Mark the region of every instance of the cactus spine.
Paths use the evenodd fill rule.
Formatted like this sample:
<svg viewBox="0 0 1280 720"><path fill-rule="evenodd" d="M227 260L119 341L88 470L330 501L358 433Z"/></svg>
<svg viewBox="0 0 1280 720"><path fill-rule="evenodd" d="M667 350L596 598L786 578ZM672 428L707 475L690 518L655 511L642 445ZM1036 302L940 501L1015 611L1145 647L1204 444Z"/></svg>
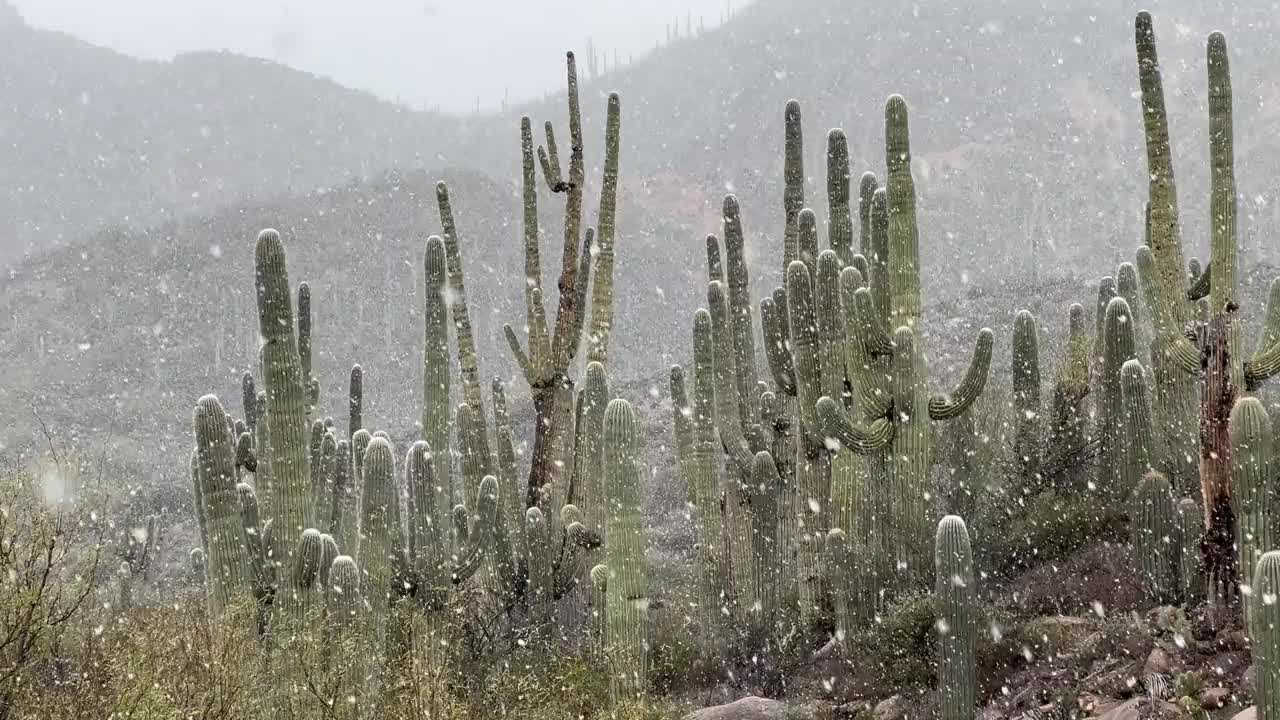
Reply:
<svg viewBox="0 0 1280 720"><path fill-rule="evenodd" d="M976 704L976 649L977 627L976 588L969 534L963 520L957 516L945 516L938 525L935 542L935 590L939 613L937 627L940 636L939 687L942 698L941 717L945 720L974 720Z"/></svg>

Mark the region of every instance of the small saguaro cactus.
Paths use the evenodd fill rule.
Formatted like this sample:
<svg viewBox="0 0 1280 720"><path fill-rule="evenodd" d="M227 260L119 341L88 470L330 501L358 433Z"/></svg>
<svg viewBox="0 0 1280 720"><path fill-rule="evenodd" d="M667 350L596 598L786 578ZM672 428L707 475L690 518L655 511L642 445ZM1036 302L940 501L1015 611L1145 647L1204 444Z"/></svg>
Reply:
<svg viewBox="0 0 1280 720"><path fill-rule="evenodd" d="M1135 357L1132 322L1128 304L1122 297L1116 296L1109 301L1106 307L1103 334L1104 346L1098 380L1099 387L1097 411L1098 455L1096 487L1103 496L1118 501L1127 495L1121 488L1122 478L1119 456L1124 434L1121 370L1124 363Z"/></svg>
<svg viewBox="0 0 1280 720"><path fill-rule="evenodd" d="M977 610L975 578L969 534L963 520L957 516L951 515L943 518L938 525L935 542L936 597L938 605L937 627L940 653L938 677L943 720L972 720L975 716L977 683L976 672Z"/></svg>
<svg viewBox="0 0 1280 720"><path fill-rule="evenodd" d="M1179 530L1175 513L1171 488L1166 476L1151 470L1143 478L1135 490L1131 507L1131 532L1135 558L1146 590L1150 598L1159 604L1175 600L1178 593L1179 564L1181 548L1177 542Z"/></svg>
<svg viewBox="0 0 1280 720"><path fill-rule="evenodd" d="M1052 424L1049 435L1047 462L1056 469L1064 470L1059 488L1078 491L1084 487L1086 474L1084 461L1087 451L1086 425L1088 416L1084 401L1089 392L1089 340L1085 326L1085 313L1082 304L1072 304L1069 310L1069 329L1066 352L1058 367L1053 390Z"/></svg>
<svg viewBox="0 0 1280 720"><path fill-rule="evenodd" d="M1041 455L1043 444L1040 430L1041 424L1041 380L1037 321L1029 311L1023 310L1017 313L1014 320L1012 346L1012 372L1014 416L1014 455L1021 487L1026 492L1033 493L1041 488Z"/></svg>
<svg viewBox="0 0 1280 720"><path fill-rule="evenodd" d="M1120 375L1121 404L1122 410L1116 434L1115 458L1119 465L1119 472L1117 476L1119 492L1127 496L1136 489L1144 477L1153 468L1150 406L1147 396L1147 385L1143 367L1137 359L1130 359L1122 365Z"/></svg>
<svg viewBox="0 0 1280 720"><path fill-rule="evenodd" d="M1250 628L1251 644L1256 676L1256 690L1254 698L1259 720L1275 720L1280 717L1280 602L1258 602ZM1264 554L1257 563L1252 579L1253 593L1259 598L1280 598L1280 551L1271 551Z"/></svg>
<svg viewBox="0 0 1280 720"><path fill-rule="evenodd" d="M208 573L208 596L211 619L218 620L227 606L248 594L252 586L248 549L234 469L234 454L226 414L216 397L207 394L196 403L193 422L197 445L196 483L207 536L205 543Z"/></svg>
<svg viewBox="0 0 1280 720"><path fill-rule="evenodd" d="M1240 578L1252 578L1254 564L1268 548L1272 548L1272 525L1274 520L1270 506L1274 493L1271 474L1272 430L1270 418L1261 401L1254 397L1245 397L1237 401L1231 412L1229 425L1232 459L1232 505L1236 520L1236 533L1235 544L1237 548ZM1259 595L1242 592L1246 617L1255 610Z"/></svg>
<svg viewBox="0 0 1280 720"><path fill-rule="evenodd" d="M614 693L626 697L644 691L649 660L648 615L649 600L644 555L644 531L640 513L641 499L638 418L628 401L616 398L607 405L604 421L604 490L608 505L605 534L607 566L609 570L606 610L609 625L608 634Z"/></svg>

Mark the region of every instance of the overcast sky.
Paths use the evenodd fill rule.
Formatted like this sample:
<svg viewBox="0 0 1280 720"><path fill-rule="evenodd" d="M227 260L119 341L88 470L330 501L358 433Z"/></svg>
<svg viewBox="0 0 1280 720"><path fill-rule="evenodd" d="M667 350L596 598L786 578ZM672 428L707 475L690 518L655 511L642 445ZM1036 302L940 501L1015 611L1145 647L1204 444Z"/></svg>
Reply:
<svg viewBox="0 0 1280 720"><path fill-rule="evenodd" d="M462 111L474 109L477 99L485 108L496 108L508 90L513 101L563 86L562 52L567 49L582 50L588 37L612 56L615 47L624 63L629 52L638 57L666 37L666 27L679 17L682 27L691 12L695 27L701 16L709 27L718 23L728 0L11 0L30 24L62 31L140 57L167 59L179 52L200 49L223 49L269 58L410 104ZM738 9L749 0L729 0Z"/></svg>

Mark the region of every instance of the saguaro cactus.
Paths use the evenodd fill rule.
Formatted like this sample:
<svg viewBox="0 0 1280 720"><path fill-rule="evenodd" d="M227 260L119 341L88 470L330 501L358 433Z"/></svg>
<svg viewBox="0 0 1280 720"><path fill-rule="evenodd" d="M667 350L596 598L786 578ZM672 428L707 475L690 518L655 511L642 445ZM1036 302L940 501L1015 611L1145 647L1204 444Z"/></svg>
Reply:
<svg viewBox="0 0 1280 720"><path fill-rule="evenodd" d="M1198 328L1195 343L1184 334L1191 293L1184 270L1166 112L1150 14L1139 13L1136 23L1136 42L1146 130L1147 155L1151 178L1150 247L1138 249L1138 269L1164 354L1174 370L1201 379L1200 423L1200 481L1207 532L1204 544L1205 569L1219 599L1235 600L1239 574L1234 549L1239 533L1232 495L1233 461L1228 418L1239 394L1250 392L1280 369L1280 342L1263 347L1251 357L1245 355L1238 319L1236 291L1237 250L1231 79L1225 37L1220 33L1210 33L1207 43L1209 125L1211 260L1203 281L1209 284L1208 320Z"/></svg>
<svg viewBox="0 0 1280 720"><path fill-rule="evenodd" d="M1131 507L1131 530L1135 559L1148 595L1156 602L1163 603L1177 599L1180 548L1177 542L1179 529L1175 515L1171 487L1166 477L1154 470L1146 474L1135 490Z"/></svg>
<svg viewBox="0 0 1280 720"><path fill-rule="evenodd" d="M1250 630L1257 687L1254 698L1259 720L1275 720L1280 717L1280 602L1258 603ZM1254 572L1252 586L1257 597L1280 597L1280 551L1269 551L1261 557Z"/></svg>
<svg viewBox="0 0 1280 720"><path fill-rule="evenodd" d="M256 251L256 278L264 385L266 389L269 444L268 449L271 484L269 516L279 538L298 537L305 529L314 527L315 519L311 502L311 471L308 450L306 384L296 343L284 247L276 230L264 230L258 237ZM291 555L292 543L284 543Z"/></svg>
<svg viewBox="0 0 1280 720"><path fill-rule="evenodd" d="M937 629L940 635L939 688L942 698L941 717L945 720L974 720L976 704L976 649L977 627L976 589L969 535L964 521L956 515L945 516L938 525L935 542L936 594L938 605Z"/></svg>
<svg viewBox="0 0 1280 720"><path fill-rule="evenodd" d="M1272 513L1269 507L1275 492L1271 485L1272 426L1267 412L1261 401L1253 397L1245 397L1236 402L1229 419L1229 428L1232 457L1233 511L1237 520L1235 544L1237 548L1240 578L1250 578L1253 574L1253 567L1264 552L1272 546ZM1256 609L1258 595L1247 593L1242 595L1247 616Z"/></svg>
<svg viewBox="0 0 1280 720"><path fill-rule="evenodd" d="M1052 467L1062 470L1060 489L1082 489L1087 474L1083 471L1087 447L1086 427L1087 415L1083 402L1089 391L1089 340L1085 328L1084 307L1074 303L1069 310L1069 331L1066 352L1058 368L1053 391L1052 427L1049 436L1047 460Z"/></svg>
<svg viewBox="0 0 1280 720"><path fill-rule="evenodd" d="M641 496L638 437L638 420L630 403L616 398L607 405L604 421L604 491L609 504L606 522L606 564L609 570L606 611L609 625L608 635L615 694L626 695L644 692L648 667L648 591L644 555L644 531L640 514Z"/></svg>
<svg viewBox="0 0 1280 720"><path fill-rule="evenodd" d="M1098 381L1100 388L1097 410L1098 454L1098 474L1096 484L1098 491L1111 500L1121 500L1129 490L1122 488L1123 483L1119 453L1124 439L1124 417L1121 371L1123 364L1134 358L1133 324L1127 302L1117 295L1108 302L1105 314L1103 337L1104 346Z"/></svg>
<svg viewBox="0 0 1280 720"><path fill-rule="evenodd" d="M1015 316L1012 345L1012 366L1014 421L1014 453L1021 485L1024 492L1034 493L1041 488L1041 455L1043 444L1041 433L1041 377L1039 359L1038 330L1036 320L1029 311L1021 310Z"/></svg>
<svg viewBox="0 0 1280 720"><path fill-rule="evenodd" d="M931 420L950 420L962 414L981 393L987 380L993 337L987 328L979 333L973 360L960 385L949 395L931 396L928 389L927 360L922 344L916 341L921 318L919 232L916 216L914 183L911 176L907 105L897 94L889 99L885 107L887 231L882 254L873 233L872 244L874 259L870 264L870 288L863 287L858 271L847 267L841 274L841 297L846 319L852 317L856 332L846 351L854 354L845 367L857 377L855 384L865 418L892 423L892 441L880 448L867 448L865 433L844 413L838 399L827 395L817 403L817 418L824 435L858 451L875 453L869 465L873 477L887 477L891 501L892 548L898 569L923 578L925 539L933 521L929 468L931 464Z"/></svg>
<svg viewBox="0 0 1280 720"><path fill-rule="evenodd" d="M216 397L209 395L201 398L196 405L193 422L197 445L197 468L196 477L207 536L205 543L208 573L208 596L211 619L218 621L226 607L238 598L247 596L252 586L252 577L239 495L236 488L233 450L226 414Z"/></svg>
<svg viewBox="0 0 1280 720"><path fill-rule="evenodd" d="M573 420L572 381L568 374L586 321L590 247L580 249L585 178L582 131L576 65L572 52L567 55L568 98L571 148L567 179L561 177L551 123L546 124L547 151L538 151L546 182L553 192L566 194L564 234L559 300L554 330L549 329L543 302L543 283L539 250L536 179L532 134L528 118L522 118L522 178L524 209L525 293L528 343L526 352L509 324L503 329L512 351L532 391L536 420L529 481L529 503L554 508L564 503L568 491L560 481L561 468L572 463L565 455ZM612 317L612 288L614 228L620 145L620 101L616 92L608 98L604 163L599 212L599 234L592 308L589 358L605 364Z"/></svg>

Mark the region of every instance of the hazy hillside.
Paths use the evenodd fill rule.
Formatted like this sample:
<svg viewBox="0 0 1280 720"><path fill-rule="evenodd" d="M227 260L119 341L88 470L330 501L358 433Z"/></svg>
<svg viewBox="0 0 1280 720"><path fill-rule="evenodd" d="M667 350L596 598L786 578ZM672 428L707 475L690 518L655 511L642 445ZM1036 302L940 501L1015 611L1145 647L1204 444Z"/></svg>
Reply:
<svg viewBox="0 0 1280 720"><path fill-rule="evenodd" d="M15 19L0 24L0 151L0 215L8 219L0 239L0 261L12 261L27 250L41 251L123 221L138 228L215 208L298 193L355 178L376 176L391 166L417 167L448 162L442 153L467 131L456 120L407 110L371 96L274 63L222 53L187 53L168 63L139 61L58 33L33 29Z"/></svg>
<svg viewBox="0 0 1280 720"><path fill-rule="evenodd" d="M795 97L803 104L810 205L825 210L825 133L834 126L848 131L855 172L883 169L883 104L889 93L903 93L910 106L913 150L929 278L942 291L965 278L989 281L1017 272L1101 274L1130 255L1141 237L1140 208L1147 191L1133 39L1133 13L1144 6L1154 11L1171 111L1185 240L1198 255L1207 252L1207 124L1204 40L1212 29L1226 29L1233 59L1237 167L1246 260L1280 260L1266 241L1280 226L1279 166L1280 86L1271 71L1280 61L1272 15L1219 3L1105 3L1076 0L1054 4L977 0L942 9L930 4L763 0L742 11L725 27L686 41L608 76L598 85L622 92L627 143L623 166L689 228L690 243L717 225L720 195L731 188L749 209L749 229L777 240L781 231L782 123L784 102ZM538 107L531 112L538 117L559 109Z"/></svg>
<svg viewBox="0 0 1280 720"><path fill-rule="evenodd" d="M500 335L502 322L521 320L516 119L491 117L469 126L413 114L281 67L226 55L195 55L170 64L141 63L53 34L0 25L14 59L4 72L12 96L36 99L8 107L28 141L3 146L27 160L1 163L11 238L39 237L47 252L13 267L0 295L0 351L11 369L0 403L6 420L58 405L64 431L156 436L186 445L189 404L204 391L235 398L237 377L256 358L251 246L258 229L275 225L290 238L292 280L311 280L316 297L318 367L329 412L338 412L347 367L358 361L370 372L371 413L391 426L412 426L421 352L415 291L422 239L439 229L432 186L437 174L408 167L451 167L472 303L486 375L511 376L514 370ZM848 130L858 169L881 167L882 102L894 90L909 98L921 215L925 290L940 386L969 353L975 328L991 324L1006 348L1008 323L1019 306L1038 312L1051 342L1063 327L1069 302L1091 303L1092 283L1130 256L1141 235L1137 215L1145 190L1129 9L1097 10L1078 2L1048 13L988 2L942 14L868 4L856 13L829 0L763 1L742 12L728 27L678 44L584 89L589 223L594 219L605 87L622 91L624 109L615 378L650 382L663 396L665 368L687 356L690 313L704 301L703 232L719 230L720 197L730 188L742 197L758 293L779 283L782 105L789 96L804 102L809 201L825 215L824 130L837 124ZM1274 110L1280 86L1263 75L1277 60L1265 18L1239 16L1228 24L1235 56L1238 166L1245 234L1242 257L1246 314L1255 313L1276 249L1260 244L1276 224ZM1205 192L1203 36L1212 25L1199 14L1156 8L1175 136L1187 244L1203 248ZM542 193L547 258L555 258L559 202ZM58 248L60 233L95 223L108 226ZM537 118L563 119L563 106L523 108ZM173 220L151 223L175 199L183 204ZM383 168L401 160L407 169L388 178ZM470 142L448 134L470 126Z"/></svg>

